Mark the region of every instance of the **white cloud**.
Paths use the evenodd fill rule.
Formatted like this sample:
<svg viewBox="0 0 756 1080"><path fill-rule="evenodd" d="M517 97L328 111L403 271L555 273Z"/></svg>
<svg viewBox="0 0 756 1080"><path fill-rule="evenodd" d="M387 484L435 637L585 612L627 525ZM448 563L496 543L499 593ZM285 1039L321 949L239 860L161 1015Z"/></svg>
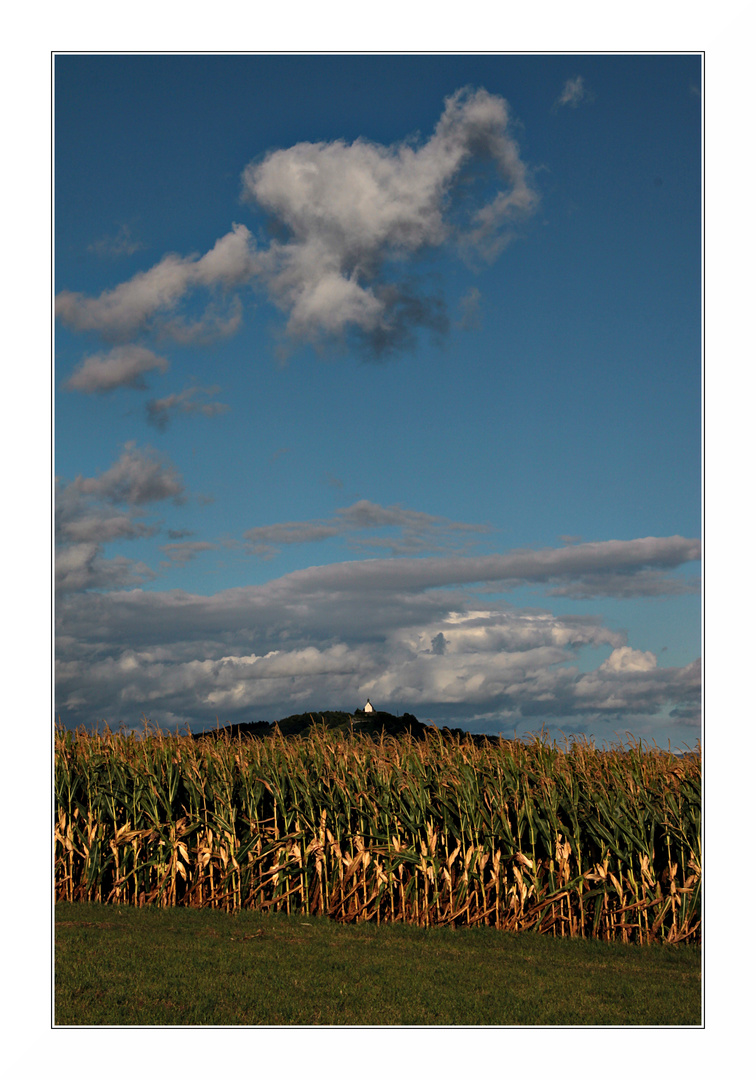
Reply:
<svg viewBox="0 0 756 1080"><path fill-rule="evenodd" d="M700 715L701 672L700 659L679 668L661 668L654 666L612 669L601 666L595 671L583 675L576 681L571 704L573 710L616 716L655 711L670 705L684 712L688 720L698 722Z"/></svg>
<svg viewBox="0 0 756 1080"><path fill-rule="evenodd" d="M91 355L83 359L69 378L64 384L64 389L77 390L86 393L108 393L122 386L145 390L144 373L154 370L165 372L169 366L168 361L146 348L135 345L116 346L108 352Z"/></svg>
<svg viewBox="0 0 756 1080"><path fill-rule="evenodd" d="M244 225L234 224L232 231L219 239L211 250L201 257L166 254L158 264L96 297L90 297L63 289L56 298L56 314L64 324L77 331L95 331L107 339L125 340L145 329L149 329L159 316L163 317L162 328L165 333L171 333L164 316L173 312L182 298L190 291L199 287L210 288L221 286L229 288L248 280L253 268L250 232ZM176 326L186 334L186 326L179 321ZM238 311L233 317L238 322ZM194 336L200 332L195 327Z"/></svg>
<svg viewBox="0 0 756 1080"><path fill-rule="evenodd" d="M351 142L303 143L267 154L261 162L248 165L244 173L245 197L268 213L288 237L274 240L256 259L257 272L276 303L288 315L288 330L291 335L317 341L322 334L338 335L352 328L377 350L405 343L417 325L442 329L446 320L437 298L429 298L407 281L402 269L409 258L451 242L461 250L494 258L510 238L513 222L532 211L537 200L511 132L508 102L483 90L464 89L449 97L433 135L423 143L409 140L388 147L361 139ZM487 163L499 186L493 196L478 200L475 186L461 187L460 180L471 181L467 166Z"/></svg>
<svg viewBox="0 0 756 1080"><path fill-rule="evenodd" d="M599 672L623 673L633 671L646 671L653 670L657 665L656 657L650 652L643 652L627 646L623 646L614 650L608 659L600 665Z"/></svg>

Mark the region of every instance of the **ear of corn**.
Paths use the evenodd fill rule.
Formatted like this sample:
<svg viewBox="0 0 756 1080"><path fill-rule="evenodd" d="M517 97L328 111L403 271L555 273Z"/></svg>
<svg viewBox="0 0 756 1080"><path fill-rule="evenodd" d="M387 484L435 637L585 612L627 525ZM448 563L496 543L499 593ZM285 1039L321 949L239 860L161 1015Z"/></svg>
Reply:
<svg viewBox="0 0 756 1080"><path fill-rule="evenodd" d="M187 736L70 733L56 731L54 860L56 898L128 904L190 905L328 915L339 920L407 921L422 924L489 925L504 929L637 942L701 940L701 765L699 752L682 757L636 745L600 751L586 741L561 749L544 741L493 743L487 747L441 739L339 737L324 730L300 739L195 740Z"/></svg>

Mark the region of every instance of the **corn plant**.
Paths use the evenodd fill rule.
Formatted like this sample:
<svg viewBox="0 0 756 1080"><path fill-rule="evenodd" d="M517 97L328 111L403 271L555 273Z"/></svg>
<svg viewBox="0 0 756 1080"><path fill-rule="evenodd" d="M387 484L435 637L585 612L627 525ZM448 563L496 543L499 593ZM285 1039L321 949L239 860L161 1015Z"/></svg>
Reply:
<svg viewBox="0 0 756 1080"><path fill-rule="evenodd" d="M487 747L435 733L425 740L335 734L324 729L300 738L195 738L147 730L143 738L117 733L55 732L55 886L57 898L125 904L183 905L327 915L338 920L404 921L424 925L488 925L503 929L636 942L701 940L701 753L682 756L638 745L601 750L584 740L562 748L545 740L491 741Z"/></svg>

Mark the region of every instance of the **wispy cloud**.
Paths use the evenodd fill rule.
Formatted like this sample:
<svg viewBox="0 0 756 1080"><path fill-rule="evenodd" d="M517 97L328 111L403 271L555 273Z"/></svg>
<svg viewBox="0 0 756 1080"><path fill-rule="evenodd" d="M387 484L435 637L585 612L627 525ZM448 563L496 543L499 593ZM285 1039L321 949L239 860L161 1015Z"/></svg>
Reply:
<svg viewBox="0 0 756 1080"><path fill-rule="evenodd" d="M345 536L353 548L388 549L396 555L441 550L460 534L481 533L488 531L487 526L454 522L445 518L397 506L384 507L366 500L361 500L348 507L338 509L332 518L259 526L246 531L244 537L252 553L267 558L277 554L283 545L310 543L338 536ZM393 529L394 535L359 537L358 532Z"/></svg>
<svg viewBox="0 0 756 1080"><path fill-rule="evenodd" d="M172 412L177 412L185 414L198 414L208 417L213 417L229 411L230 405L201 399L215 396L221 389L216 386L204 388L196 386L192 386L178 393L172 394L160 399L154 399L148 402L146 407L148 422L162 430L166 430Z"/></svg>
<svg viewBox="0 0 756 1080"><path fill-rule="evenodd" d="M128 225L123 223L115 236L102 236L88 246L88 251L101 257L114 258L131 255L144 248L144 243L133 238Z"/></svg>
<svg viewBox="0 0 756 1080"><path fill-rule="evenodd" d="M160 549L166 556L169 564L177 564L184 566L194 559L203 552L211 550L217 550L218 546L216 543L204 541L186 541L162 545Z"/></svg>
<svg viewBox="0 0 756 1080"><path fill-rule="evenodd" d="M243 306L238 296L225 297L221 302L215 301L209 303L199 318L190 319L180 314L168 318L156 327L157 338L161 340L166 338L185 346L203 346L234 335L241 327L243 316Z"/></svg>
<svg viewBox="0 0 756 1080"><path fill-rule="evenodd" d="M168 361L146 348L133 344L116 347L105 353L94 354L83 359L63 385L65 389L78 391L89 394L97 393L101 394L111 392L120 387L129 387L142 390L146 389L144 376L147 372L155 370L165 373L169 366Z"/></svg>
<svg viewBox="0 0 756 1080"><path fill-rule="evenodd" d="M555 104L555 108L567 106L574 108L586 101L592 100L593 96L586 87L583 77L579 75L566 81L561 93Z"/></svg>
<svg viewBox="0 0 756 1080"><path fill-rule="evenodd" d="M458 328L465 330L471 330L478 329L480 324L480 310L481 294L479 289L475 287L471 287L461 298L459 302L460 318L457 324Z"/></svg>
<svg viewBox="0 0 756 1080"><path fill-rule="evenodd" d="M610 569L605 571L584 573L577 579L555 584L546 591L548 595L556 597L569 597L575 599L592 599L600 597L630 598L638 597L670 596L697 593L700 588L700 580L696 578L676 578L659 569L642 567L627 571Z"/></svg>

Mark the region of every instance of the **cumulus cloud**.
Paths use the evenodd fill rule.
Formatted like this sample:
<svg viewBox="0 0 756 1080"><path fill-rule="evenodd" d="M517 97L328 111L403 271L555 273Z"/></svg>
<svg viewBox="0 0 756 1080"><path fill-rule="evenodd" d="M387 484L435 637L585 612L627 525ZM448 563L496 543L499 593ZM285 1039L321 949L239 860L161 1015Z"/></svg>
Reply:
<svg viewBox="0 0 756 1080"><path fill-rule="evenodd" d="M314 340L351 331L377 351L406 343L415 327L445 328L447 317L438 297L425 295L402 272L408 259L450 243L461 251L494 258L511 238L513 223L533 211L537 199L512 133L508 103L484 90L462 89L446 99L444 110L432 136L424 142L408 140L388 147L365 140L304 143L268 153L262 161L248 165L243 176L245 197L270 215L278 235L257 258L257 271L274 301L288 316L287 329L295 337ZM481 196L473 180L473 169L488 170Z"/></svg>
<svg viewBox="0 0 756 1080"><path fill-rule="evenodd" d="M173 253L166 254L156 265L96 297L88 297L83 294L64 290L56 296L56 314L65 325L76 331L94 331L107 340L123 341L146 329L160 327L164 333L170 334L172 325L176 327L178 335L189 333L196 336L206 332L206 328L187 331L186 324L178 320L172 324L165 316L173 313L186 294L198 288L231 288L249 279L253 267L250 232L244 225L234 224L232 231L219 239L211 250L201 257L194 255L183 257ZM234 319L238 320L238 310L234 309ZM211 310L211 320L217 316Z"/></svg>
<svg viewBox="0 0 756 1080"><path fill-rule="evenodd" d="M133 345L118 346L105 353L94 354L84 358L64 384L64 388L90 394L95 393L108 393L120 387L129 387L142 390L146 388L144 374L155 369L164 373L169 367L168 361L146 348Z"/></svg>
<svg viewBox="0 0 756 1080"><path fill-rule="evenodd" d="M486 526L455 522L445 518L397 506L385 507L367 500L360 500L349 507L338 509L331 519L281 523L253 528L243 533L251 552L263 558L268 558L279 552L281 545L309 543L337 536L346 536L353 548L388 549L395 554L442 549L459 533L484 532L488 531ZM398 535L362 537L355 536L359 531L387 529L398 530Z"/></svg>
<svg viewBox="0 0 756 1080"><path fill-rule="evenodd" d="M699 659L680 668L658 668L656 664L638 667L632 666L615 668L602 665L595 671L584 674L576 682L572 704L573 712L583 711L593 715L600 714L615 716L630 715L661 710L665 705L683 709L690 720L700 721L701 668Z"/></svg>
<svg viewBox="0 0 756 1080"><path fill-rule="evenodd" d="M147 418L150 423L162 430L167 429L171 412L179 412L185 414L197 413L207 417L213 417L227 412L231 407L226 404L201 399L211 397L218 393L221 388L214 386L205 388L193 386L178 393L172 394L160 399L153 399L147 403Z"/></svg>
<svg viewBox="0 0 756 1080"><path fill-rule="evenodd" d="M599 671L609 673L623 673L633 671L650 671L657 667L657 661L655 655L648 651L644 652L627 646L623 646L613 650L609 658L600 665Z"/></svg>
<svg viewBox="0 0 756 1080"><path fill-rule="evenodd" d="M630 646L625 637L593 617L556 615L539 609L522 609L460 588L491 577L491 557L374 560L308 569L260 585L231 589L207 597L171 591L71 592L59 601L59 709L73 724L97 718L134 723L143 711L157 720L170 716L195 725L255 718L272 720L306 708L351 707L366 697L395 712L408 710L443 723L475 721L501 730L546 721L577 730L588 720L619 725L641 717L653 731L654 718L670 715L674 723L695 724L700 697L700 669L696 663L678 668L660 668L653 653ZM501 555L499 571L511 581L516 562L520 581L543 580L545 561L549 573L582 573L588 561L612 561L626 573L656 558L668 567L695 556L695 542L676 538L583 545L593 550ZM578 655L609 648L590 671L577 663Z"/></svg>
<svg viewBox="0 0 756 1080"><path fill-rule="evenodd" d="M508 102L482 89L462 88L445 100L443 112L431 136L423 141L414 136L388 146L363 139L299 144L270 152L244 169L242 180L243 197L268 219L267 241L256 241L245 224L235 224L204 256L167 253L157 264L95 297L64 289L56 298L56 314L63 324L75 331L98 333L104 340L122 344L146 332L184 344L201 343L236 332L243 316L239 288L254 283L285 314L288 337L317 343L347 337L376 356L411 346L420 328L439 336L448 330L449 320L440 288L422 259L443 248L469 260L494 260L513 237L517 224L533 212L538 200L513 134ZM200 317L188 317L181 305L197 290L212 292ZM472 322L477 301L475 289L463 301L463 319Z"/></svg>
<svg viewBox="0 0 756 1080"><path fill-rule="evenodd" d="M583 77L579 75L566 81L561 93L555 104L555 108L566 106L575 108L584 101L591 99L591 95L585 85Z"/></svg>
<svg viewBox="0 0 756 1080"><path fill-rule="evenodd" d="M666 708L694 710L701 676L695 665L665 669L633 664L604 665L582 674L575 664L578 651L610 645L621 652L623 638L594 620L561 618L545 612L495 608L477 609L455 596L455 610L441 596L435 596L436 611L423 613L410 597L404 625L393 625L378 616L379 640L351 638L334 613L321 612L320 633L292 622L271 591L261 603L248 606L244 618L245 632L219 632L218 598L189 597L184 594L137 593L77 596L79 620L87 613L89 644L74 635L60 651L58 708L74 722L90 716L133 723L142 712L157 720L168 714L199 727L213 722L256 718L273 720L298 710L352 706L366 696L395 712L410 711L438 722L465 723L475 713L497 718L500 731L529 721L558 720L563 730L591 719L620 722L629 715L653 717ZM119 628L120 617L138 614L150 641ZM236 598L225 596L220 608L236 609L233 624L240 614ZM368 601L363 605L362 621L371 621L373 612ZM198 637L187 639L184 632L189 626ZM167 621L163 604L174 610ZM108 621L112 635L102 637Z"/></svg>

